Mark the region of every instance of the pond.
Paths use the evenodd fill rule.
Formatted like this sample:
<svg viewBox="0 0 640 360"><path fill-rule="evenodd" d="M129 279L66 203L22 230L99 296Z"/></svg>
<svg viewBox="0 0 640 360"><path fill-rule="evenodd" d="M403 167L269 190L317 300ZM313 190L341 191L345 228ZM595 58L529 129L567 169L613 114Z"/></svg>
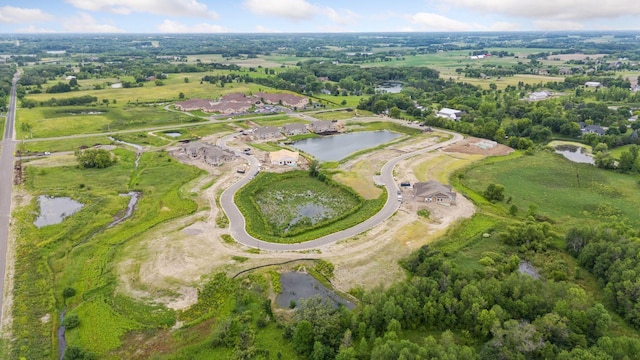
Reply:
<svg viewBox="0 0 640 360"><path fill-rule="evenodd" d="M165 132L167 133L162 133L166 136L175 138L178 137L182 136L182 134L178 132Z"/></svg>
<svg viewBox="0 0 640 360"><path fill-rule="evenodd" d="M317 280L307 273L297 272L287 272L280 275L280 280L282 292L278 295L276 300L277 304L280 308L289 308L292 301L296 303L303 299L308 299L316 296L333 301L336 306L343 305L349 309L355 308L355 304L343 298L327 288Z"/></svg>
<svg viewBox="0 0 640 360"><path fill-rule="evenodd" d="M576 163L584 163L593 164L595 163L594 158L590 155L586 153L586 149L584 147L571 145L559 145L555 147L555 152L562 155L569 160Z"/></svg>
<svg viewBox="0 0 640 360"><path fill-rule="evenodd" d="M58 224L62 222L66 217L70 216L80 210L85 205L67 197L51 197L43 195L38 197L38 199L40 210L40 214L34 222L34 225L39 228L44 226Z"/></svg>
<svg viewBox="0 0 640 360"><path fill-rule="evenodd" d="M403 83L391 82L389 83L384 83L381 85L375 88L376 93L380 92L385 93L400 93L403 88Z"/></svg>
<svg viewBox="0 0 640 360"><path fill-rule="evenodd" d="M357 151L368 148L380 145L401 136L400 134L385 130L379 131L370 131L356 132L327 136L306 139L294 142L293 147L303 151L313 156L320 161L338 161Z"/></svg>

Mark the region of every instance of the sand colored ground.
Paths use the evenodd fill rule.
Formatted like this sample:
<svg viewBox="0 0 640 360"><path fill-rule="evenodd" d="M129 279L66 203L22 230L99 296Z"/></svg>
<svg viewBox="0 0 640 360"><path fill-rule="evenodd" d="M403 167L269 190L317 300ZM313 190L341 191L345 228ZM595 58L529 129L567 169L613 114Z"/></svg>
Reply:
<svg viewBox="0 0 640 360"><path fill-rule="evenodd" d="M231 241L225 241L223 235L228 234L228 228L219 228L215 219L222 215L216 200L224 189L237 180L235 169L244 163L239 159L221 167L210 167L194 161L193 165L209 170L207 175L187 185L187 190L198 194L202 210L195 214L162 225L150 231L123 249L117 268L120 281L118 291L142 300L161 302L174 309L184 309L197 301L197 288L214 273L221 271L231 275L252 267L304 258L321 258L329 261L335 265L333 284L338 290L345 292L357 287L369 289L379 285L385 286L405 276L397 262L414 250L440 237L446 229L458 220L472 216L475 210L473 205L462 196L458 196L458 204L452 207L414 202L409 189L404 189L404 201L397 213L384 223L352 238L312 250L284 252L268 252L248 248ZM342 173L337 179L352 186L363 195L374 196L373 176L383 163L399 154L422 148L440 140L434 132L355 158L340 166ZM425 177L414 173L416 168L427 173L427 177L446 179L452 171L488 154L475 154L457 153L447 150L428 153L408 159L393 169L397 180L414 182ZM424 207L431 212L429 220L418 216L417 211ZM229 144L241 150L246 145L239 139ZM202 139L215 144L216 137ZM184 157L176 156L180 161L187 161Z"/></svg>

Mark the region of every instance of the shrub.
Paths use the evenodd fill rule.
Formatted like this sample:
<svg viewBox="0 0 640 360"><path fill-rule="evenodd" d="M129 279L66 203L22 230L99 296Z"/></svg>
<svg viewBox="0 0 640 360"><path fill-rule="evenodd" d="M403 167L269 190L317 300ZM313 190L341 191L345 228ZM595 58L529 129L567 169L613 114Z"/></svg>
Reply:
<svg viewBox="0 0 640 360"><path fill-rule="evenodd" d="M74 329L75 328L80 325L80 321L77 315L74 314L66 316L61 324L68 330Z"/></svg>

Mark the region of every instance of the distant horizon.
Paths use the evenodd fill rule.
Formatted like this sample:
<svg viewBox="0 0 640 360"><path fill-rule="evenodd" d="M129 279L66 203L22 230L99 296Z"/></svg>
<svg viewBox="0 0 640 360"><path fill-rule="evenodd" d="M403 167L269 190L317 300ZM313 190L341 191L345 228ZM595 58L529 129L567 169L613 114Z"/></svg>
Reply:
<svg viewBox="0 0 640 360"><path fill-rule="evenodd" d="M608 0L605 8L600 0L541 0L525 3L520 0L430 0L418 1L400 0L390 3L385 0L369 0L366 4L352 0L242 0L230 2L210 0L157 0L153 1L109 0L7 0L0 8L0 33L10 34L65 33L130 33L134 34L209 33L237 34L245 33L320 33L462 32L545 31L640 31L640 3L636 0Z"/></svg>

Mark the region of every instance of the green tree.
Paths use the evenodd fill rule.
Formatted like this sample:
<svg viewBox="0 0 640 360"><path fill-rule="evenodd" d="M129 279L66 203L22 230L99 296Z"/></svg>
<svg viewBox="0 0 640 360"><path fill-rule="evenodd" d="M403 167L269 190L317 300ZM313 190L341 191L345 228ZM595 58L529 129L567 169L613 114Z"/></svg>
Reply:
<svg viewBox="0 0 640 360"><path fill-rule="evenodd" d="M491 183L484 192L483 195L486 199L492 202L498 202L503 201L504 197L504 186L497 184Z"/></svg>
<svg viewBox="0 0 640 360"><path fill-rule="evenodd" d="M306 320L302 320L296 324L292 339L294 348L299 354L308 355L313 351L314 343L314 335L312 327L310 322Z"/></svg>
<svg viewBox="0 0 640 360"><path fill-rule="evenodd" d="M75 328L80 325L80 320L77 315L73 314L65 317L62 323L63 326L68 330L74 329Z"/></svg>
<svg viewBox="0 0 640 360"><path fill-rule="evenodd" d="M401 110L397 107L393 106L395 107L390 108L389 111L389 116L392 118L396 118L396 119L400 118L401 112Z"/></svg>
<svg viewBox="0 0 640 360"><path fill-rule="evenodd" d="M108 167L114 164L116 161L115 157L113 157L111 153L103 149L87 149L85 150L77 150L75 153L76 158L80 166L84 168L99 168L99 169Z"/></svg>
<svg viewBox="0 0 640 360"><path fill-rule="evenodd" d="M180 98L178 99L183 99L185 98L185 94L182 92L180 92L178 97Z"/></svg>

